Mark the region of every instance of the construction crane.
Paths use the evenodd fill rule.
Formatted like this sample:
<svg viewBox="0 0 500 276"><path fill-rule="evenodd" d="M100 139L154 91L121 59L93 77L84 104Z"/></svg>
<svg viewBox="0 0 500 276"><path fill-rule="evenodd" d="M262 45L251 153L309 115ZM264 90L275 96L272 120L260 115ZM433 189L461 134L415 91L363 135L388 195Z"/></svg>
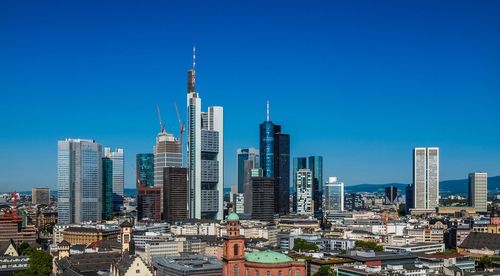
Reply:
<svg viewBox="0 0 500 276"><path fill-rule="evenodd" d="M159 121L160 125L161 133L164 133L165 132L165 128L163 123L160 111L160 108L158 104L157 105L157 114Z"/></svg>
<svg viewBox="0 0 500 276"><path fill-rule="evenodd" d="M180 128L180 130L179 138L180 144L182 149L183 143L183 134L185 130L185 126L183 122L182 121L177 104L175 101L174 104Z"/></svg>
<svg viewBox="0 0 500 276"><path fill-rule="evenodd" d="M399 217L400 216L396 215L389 214L389 210L386 210L385 213L385 227L386 235L388 235L388 229L389 219L399 219Z"/></svg>

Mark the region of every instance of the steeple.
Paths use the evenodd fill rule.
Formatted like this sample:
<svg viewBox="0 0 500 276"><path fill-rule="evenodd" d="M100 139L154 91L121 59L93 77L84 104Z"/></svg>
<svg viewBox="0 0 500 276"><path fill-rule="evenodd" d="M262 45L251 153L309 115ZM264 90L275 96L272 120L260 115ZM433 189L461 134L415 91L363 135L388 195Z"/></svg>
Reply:
<svg viewBox="0 0 500 276"><path fill-rule="evenodd" d="M196 91L195 83L196 81L195 67L196 63L196 48L197 47L193 46L193 58L192 67L189 71L188 69L188 94L197 92Z"/></svg>
<svg viewBox="0 0 500 276"><path fill-rule="evenodd" d="M268 98L266 106L266 121L269 122L270 120L270 102Z"/></svg>

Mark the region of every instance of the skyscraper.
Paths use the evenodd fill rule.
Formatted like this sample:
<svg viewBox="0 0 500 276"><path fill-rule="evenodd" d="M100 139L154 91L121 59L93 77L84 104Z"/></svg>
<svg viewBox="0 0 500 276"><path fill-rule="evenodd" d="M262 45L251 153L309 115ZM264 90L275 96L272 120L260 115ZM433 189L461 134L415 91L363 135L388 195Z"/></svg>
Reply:
<svg viewBox="0 0 500 276"><path fill-rule="evenodd" d="M385 191L385 196L384 201L385 199L385 204L394 204L396 201L398 193L397 187L391 185L391 186L386 187L384 191Z"/></svg>
<svg viewBox="0 0 500 276"><path fill-rule="evenodd" d="M293 197L292 204L292 210L297 213L297 189L298 191L297 184L297 173L300 169L304 169L308 168L307 165L307 158L303 157L295 157L293 160L293 169L292 173L293 177L292 188Z"/></svg>
<svg viewBox="0 0 500 276"><path fill-rule="evenodd" d="M290 166L290 136L281 132L281 126L275 124L270 121L269 110L269 102L267 102L267 112L266 121L260 124L260 162L264 177L273 177L275 180L274 192L275 200L275 212L281 215L289 213Z"/></svg>
<svg viewBox="0 0 500 276"><path fill-rule="evenodd" d="M49 205L50 203L50 192L49 188L32 188L32 204L40 204Z"/></svg>
<svg viewBox="0 0 500 276"><path fill-rule="evenodd" d="M477 212L483 212L483 213L487 212L487 182L488 180L487 173L478 172L474 172L469 174L468 181L468 188L469 206L474 207Z"/></svg>
<svg viewBox="0 0 500 276"><path fill-rule="evenodd" d="M182 167L182 147L178 139L173 136L172 134L168 133L162 128L161 132L157 135L156 142L154 149L154 186L160 188L161 192L160 205L161 205L159 209L163 211L163 197L164 177L163 175L164 171L163 169L167 167Z"/></svg>
<svg viewBox="0 0 500 276"><path fill-rule="evenodd" d="M323 197L324 197L323 211L325 215L333 213L340 212L344 211L344 182L337 182L337 177L329 177L329 179L324 186L324 193Z"/></svg>
<svg viewBox="0 0 500 276"><path fill-rule="evenodd" d="M113 212L120 212L122 205L123 207L124 185L124 153L123 149L119 148L112 152L110 148L104 148L104 157L109 158L112 162L112 189L113 195L112 199L113 203L112 208L113 206Z"/></svg>
<svg viewBox="0 0 500 276"><path fill-rule="evenodd" d="M103 157L102 160L102 177L103 175L102 184L102 197L101 201L102 207L102 219L108 219L112 216L113 212L113 161L108 157Z"/></svg>
<svg viewBox="0 0 500 276"><path fill-rule="evenodd" d="M302 215L313 215L313 210L314 212L313 205L313 180L312 171L308 169L299 169L296 173L297 198L297 214Z"/></svg>
<svg viewBox="0 0 500 276"><path fill-rule="evenodd" d="M238 176L237 174L238 180L238 193L243 193L244 191L245 181L245 177L249 172L249 170L255 168L253 167L248 167L248 163L244 162L247 161L251 160L253 166L258 166L259 164L259 152L257 149L253 148L245 148L241 149L238 149L237 152L238 169L237 167ZM246 168L245 164L247 164Z"/></svg>
<svg viewBox="0 0 500 276"><path fill-rule="evenodd" d="M152 153L141 153L136 155L136 174L137 180L136 178L137 183L141 183L146 187L153 187L154 185L154 154Z"/></svg>
<svg viewBox="0 0 500 276"><path fill-rule="evenodd" d="M252 177L252 195L253 193L252 202L252 219L260 220L265 221L273 221L274 217L275 209L275 198L274 193L275 179L271 177Z"/></svg>
<svg viewBox="0 0 500 276"><path fill-rule="evenodd" d="M223 214L224 163L223 107L209 107L207 112L201 112L201 98L196 90L195 53L193 48L193 67L188 72L187 118L188 162L189 196L189 202L188 202L190 218L202 219L223 219Z"/></svg>
<svg viewBox="0 0 500 276"><path fill-rule="evenodd" d="M311 170L313 179L313 186L312 190L313 192L314 212L317 217L321 216L322 201L323 183L324 183L323 176L323 156L310 156L308 159L308 168Z"/></svg>
<svg viewBox="0 0 500 276"><path fill-rule="evenodd" d="M186 219L188 218L187 201L188 195L187 172L187 168L173 167L166 167L163 174L164 178L164 201L163 208L164 220L169 223L173 223L177 221Z"/></svg>
<svg viewBox="0 0 500 276"><path fill-rule="evenodd" d="M160 211L161 203L160 204L161 196L161 187L151 187L139 186L137 189L137 216L139 221L145 219L156 221L161 221L161 209Z"/></svg>
<svg viewBox="0 0 500 276"><path fill-rule="evenodd" d="M435 147L430 148L415 148L413 152L413 191L414 199L413 203L415 209L426 210L432 210L439 206L439 148Z"/></svg>
<svg viewBox="0 0 500 276"><path fill-rule="evenodd" d="M78 223L86 221L97 221L101 219L102 215L102 204L100 204L102 197L102 147L93 140L77 139L67 139L63 141L58 141L58 222L62 224Z"/></svg>

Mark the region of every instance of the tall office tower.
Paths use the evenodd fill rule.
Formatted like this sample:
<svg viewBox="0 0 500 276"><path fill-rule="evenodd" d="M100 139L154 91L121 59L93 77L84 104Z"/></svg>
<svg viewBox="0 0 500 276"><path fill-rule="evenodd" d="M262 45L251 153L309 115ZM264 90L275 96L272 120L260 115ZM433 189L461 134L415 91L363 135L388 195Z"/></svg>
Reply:
<svg viewBox="0 0 500 276"><path fill-rule="evenodd" d="M50 205L50 192L49 188L32 188L32 204L39 205L39 204Z"/></svg>
<svg viewBox="0 0 500 276"><path fill-rule="evenodd" d="M189 214L190 218L203 219L223 219L223 213L224 162L224 155L223 148L224 144L223 125L223 107L209 107L207 112L201 112L201 99L196 91L195 55L193 50L193 67L188 72L187 118L188 162L189 196Z"/></svg>
<svg viewBox="0 0 500 276"><path fill-rule="evenodd" d="M414 203L414 196L413 185L409 184L407 186L406 184L405 197L405 210L407 214L409 214L411 209L415 208Z"/></svg>
<svg viewBox="0 0 500 276"><path fill-rule="evenodd" d="M138 185L141 184L145 187L154 187L154 153L141 153L136 155L136 182Z"/></svg>
<svg viewBox="0 0 500 276"><path fill-rule="evenodd" d="M292 186L293 184L292 191L293 195L292 204L292 210L297 213L297 173L299 170L308 168L307 165L307 158L303 157L295 157L293 160L293 172L292 170L293 179Z"/></svg>
<svg viewBox="0 0 500 276"><path fill-rule="evenodd" d="M281 132L281 126L277 125L270 121L270 117L269 100L267 103L267 112L266 121L260 124L260 162L264 177L273 177L275 180L275 188L274 192L275 200L275 212L280 215L284 215L289 213L290 173L290 136Z"/></svg>
<svg viewBox="0 0 500 276"><path fill-rule="evenodd" d="M104 157L108 158L112 160L112 174L113 182L112 180L113 188L112 186L113 196L113 212L120 212L122 205L123 207L124 185L124 153L123 149L119 148L112 152L110 148L104 148Z"/></svg>
<svg viewBox="0 0 500 276"><path fill-rule="evenodd" d="M80 223L86 221L97 221L101 220L102 212L102 206L100 203L102 199L102 147L93 140L75 139L67 139L63 141L58 141L58 222L62 224Z"/></svg>
<svg viewBox="0 0 500 276"><path fill-rule="evenodd" d="M157 136L156 143L154 147L154 186L160 188L161 192L160 205L160 210L163 210L163 190L164 184L163 182L164 178L163 174L164 170L163 169L167 167L182 167L182 146L178 140L172 134L168 133L162 128L161 132Z"/></svg>
<svg viewBox="0 0 500 276"><path fill-rule="evenodd" d="M487 212L487 184L488 178L487 173L476 172L474 173L470 173L468 177L468 188L469 206L474 207L477 212L483 212L481 213Z"/></svg>
<svg viewBox="0 0 500 276"><path fill-rule="evenodd" d="M313 175L311 170L307 169L299 169L296 173L297 200L297 214L302 215L313 215L314 210L313 205Z"/></svg>
<svg viewBox="0 0 500 276"><path fill-rule="evenodd" d="M391 186L385 188L385 204L392 204L396 203L397 198L398 194L397 187L391 185Z"/></svg>
<svg viewBox="0 0 500 276"><path fill-rule="evenodd" d="M102 219L110 219L113 213L113 161L108 157L103 157L102 160L102 200L101 202L102 206Z"/></svg>
<svg viewBox="0 0 500 276"><path fill-rule="evenodd" d="M137 190L137 216L139 221L146 219L154 221L161 221L161 208L160 210L161 204L160 202L161 198L161 187L148 187L140 186Z"/></svg>
<svg viewBox="0 0 500 276"><path fill-rule="evenodd" d="M163 174L164 178L164 201L163 208L164 220L170 223L174 223L178 221L188 219L188 212L187 205L188 199L187 168L173 167L166 167Z"/></svg>
<svg viewBox="0 0 500 276"><path fill-rule="evenodd" d="M246 181L245 176L248 175L250 169L253 169L254 167L249 168L246 161L252 161L253 166L258 166L259 162L259 151L254 148L245 148L241 149L237 150L238 169L237 167L238 177L238 193L243 193L244 189L245 181Z"/></svg>
<svg viewBox="0 0 500 276"><path fill-rule="evenodd" d="M244 204L244 212L250 214L252 213L253 195L252 178L255 177L262 177L263 175L263 170L260 168L252 168L249 172L245 177L244 196L245 199ZM254 167L253 161L248 159L245 163L247 168Z"/></svg>
<svg viewBox="0 0 500 276"><path fill-rule="evenodd" d="M329 179L324 186L324 201L323 210L325 215L338 212L344 212L344 182L337 182L337 177L329 177Z"/></svg>
<svg viewBox="0 0 500 276"><path fill-rule="evenodd" d="M415 148L413 152L413 182L414 204L414 208L417 209L432 210L439 206L439 148L435 147L430 148Z"/></svg>
<svg viewBox="0 0 500 276"><path fill-rule="evenodd" d="M314 211L316 218L321 216L322 201L323 183L324 183L323 176L323 156L310 156L308 160L308 169L310 169L312 173L313 181L313 193Z"/></svg>
<svg viewBox="0 0 500 276"><path fill-rule="evenodd" d="M275 183L275 179L271 177L252 177L252 191L253 195L252 200L252 219L260 220L265 221L273 221L274 217L275 209L274 205L275 203L274 189Z"/></svg>

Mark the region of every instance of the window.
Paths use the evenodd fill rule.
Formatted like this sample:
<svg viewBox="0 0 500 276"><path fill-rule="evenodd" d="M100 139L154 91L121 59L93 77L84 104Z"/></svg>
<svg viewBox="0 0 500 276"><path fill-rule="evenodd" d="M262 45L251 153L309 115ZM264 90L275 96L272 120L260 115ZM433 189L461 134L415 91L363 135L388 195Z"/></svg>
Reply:
<svg viewBox="0 0 500 276"><path fill-rule="evenodd" d="M295 273L296 276L300 276L300 271L298 270L296 270Z"/></svg>
<svg viewBox="0 0 500 276"><path fill-rule="evenodd" d="M278 275L280 276L283 276L283 272L281 271L280 270Z"/></svg>
<svg viewBox="0 0 500 276"><path fill-rule="evenodd" d="M270 271L267 271L266 274L266 276L270 276L271 275Z"/></svg>
<svg viewBox="0 0 500 276"><path fill-rule="evenodd" d="M235 264L234 267L234 276L239 276L239 268L238 264Z"/></svg>
<svg viewBox="0 0 500 276"><path fill-rule="evenodd" d="M238 244L235 244L234 247L234 255L237 256L239 255L239 251Z"/></svg>
<svg viewBox="0 0 500 276"><path fill-rule="evenodd" d="M259 276L259 272L257 270L255 273L255 276Z"/></svg>
<svg viewBox="0 0 500 276"><path fill-rule="evenodd" d="M140 270L136 270L136 273L139 274L140 274Z"/></svg>

